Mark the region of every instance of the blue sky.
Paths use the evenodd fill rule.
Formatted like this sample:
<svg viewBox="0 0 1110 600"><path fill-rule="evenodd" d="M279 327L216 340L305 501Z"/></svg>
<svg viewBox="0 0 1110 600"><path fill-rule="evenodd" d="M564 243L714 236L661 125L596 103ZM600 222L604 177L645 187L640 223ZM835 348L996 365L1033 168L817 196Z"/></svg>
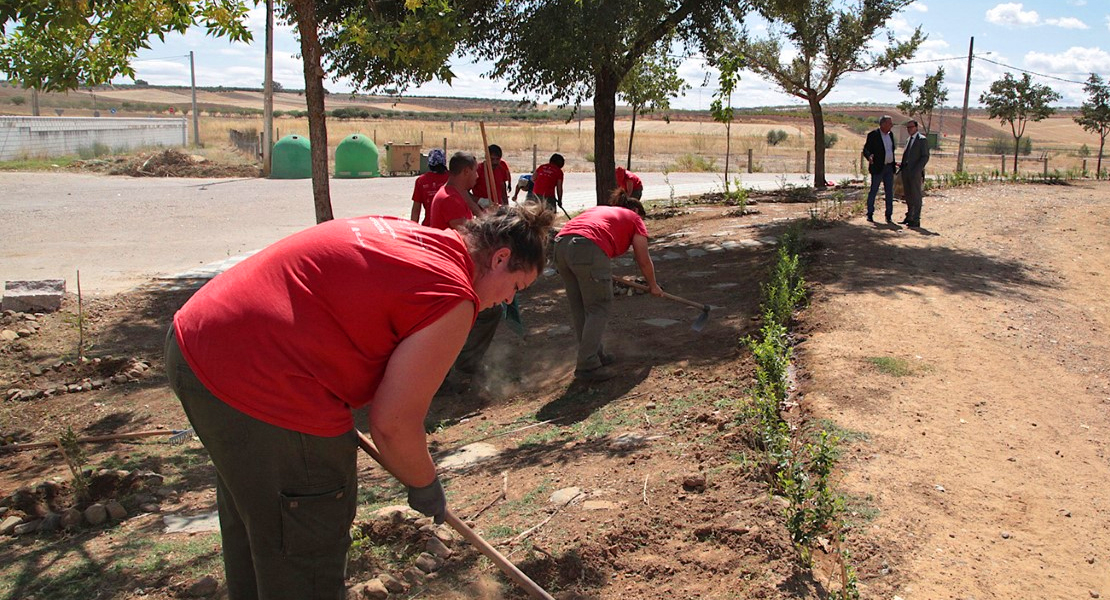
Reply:
<svg viewBox="0 0 1110 600"><path fill-rule="evenodd" d="M892 73L848 74L825 101L896 103L905 98L896 88L898 80L908 77L922 80L939 66L945 67L949 106L961 104L969 40L974 35L976 60L972 69L971 104L977 105L978 95L1005 72L1021 73L1009 67L1033 71L1037 82L1048 85L1063 95L1060 105L1077 105L1085 99L1081 83L1092 71L1110 80L1110 0L1027 0L1021 3L974 0L917 0L887 24L897 39L906 39L918 25L929 36L911 63ZM138 77L159 85L188 85L189 77L187 52L196 52L197 84L203 86L261 86L263 72L264 8L253 9L248 22L256 40L251 44L233 44L206 36L195 28L182 35L175 35L141 53L134 64ZM457 77L451 86L435 82L408 91L413 95L506 98L503 83L483 77L489 65L477 64L462 56L452 64ZM298 40L289 28L278 24L275 39L275 80L291 88L304 88ZM672 102L676 108L707 109L715 90L715 73L696 57L683 63L681 73L692 86L685 96ZM801 100L787 96L753 74L745 72L732 101L735 107L804 104ZM750 17L746 24L755 35L766 31L766 24ZM342 80L324 83L333 92L350 91L351 86ZM880 33L870 42L876 45L886 37ZM708 86L701 86L707 72L711 74Z"/></svg>

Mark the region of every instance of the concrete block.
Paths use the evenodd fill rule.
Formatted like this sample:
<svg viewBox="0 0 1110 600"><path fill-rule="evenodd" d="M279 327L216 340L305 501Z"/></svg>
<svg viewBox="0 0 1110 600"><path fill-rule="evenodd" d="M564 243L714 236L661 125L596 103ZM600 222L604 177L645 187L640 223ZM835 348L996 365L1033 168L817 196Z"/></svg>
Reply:
<svg viewBox="0 0 1110 600"><path fill-rule="evenodd" d="M12 310L18 312L52 312L59 309L65 292L65 280L59 279L50 280L6 281L2 305L3 310Z"/></svg>

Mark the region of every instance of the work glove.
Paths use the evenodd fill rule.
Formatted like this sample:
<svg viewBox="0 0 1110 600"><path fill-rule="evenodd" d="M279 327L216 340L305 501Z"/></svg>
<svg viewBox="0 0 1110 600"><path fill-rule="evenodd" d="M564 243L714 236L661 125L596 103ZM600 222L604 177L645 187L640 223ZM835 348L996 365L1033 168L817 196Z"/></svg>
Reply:
<svg viewBox="0 0 1110 600"><path fill-rule="evenodd" d="M435 523L440 524L444 522L447 507L445 493L437 476L430 485L419 487L408 487L408 503L410 507L426 516L433 517Z"/></svg>

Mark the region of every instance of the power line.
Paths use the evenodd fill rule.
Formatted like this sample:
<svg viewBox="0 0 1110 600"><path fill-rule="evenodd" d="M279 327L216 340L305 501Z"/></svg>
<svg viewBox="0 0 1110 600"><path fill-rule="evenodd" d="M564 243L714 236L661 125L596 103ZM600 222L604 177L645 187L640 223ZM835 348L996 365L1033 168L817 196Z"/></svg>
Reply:
<svg viewBox="0 0 1110 600"><path fill-rule="evenodd" d="M150 58L140 59L135 59L131 62L144 62L164 60L177 59L185 59L190 58L188 54L184 55L180 55L161 57Z"/></svg>
<svg viewBox="0 0 1110 600"><path fill-rule="evenodd" d="M977 55L976 58L996 65L1001 66L1021 72L1049 79L1057 80L1063 82L1084 85L1086 82L1072 80L1050 75L1043 74L1012 66L986 58Z"/></svg>

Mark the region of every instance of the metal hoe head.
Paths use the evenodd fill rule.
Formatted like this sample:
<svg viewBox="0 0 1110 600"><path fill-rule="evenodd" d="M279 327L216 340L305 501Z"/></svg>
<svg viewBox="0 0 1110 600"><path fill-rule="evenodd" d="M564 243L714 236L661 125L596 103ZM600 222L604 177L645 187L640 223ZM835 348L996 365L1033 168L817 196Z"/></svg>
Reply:
<svg viewBox="0 0 1110 600"><path fill-rule="evenodd" d="M696 332L701 332L708 321L709 318L710 306L706 305L702 307L702 311L692 324L691 329Z"/></svg>

